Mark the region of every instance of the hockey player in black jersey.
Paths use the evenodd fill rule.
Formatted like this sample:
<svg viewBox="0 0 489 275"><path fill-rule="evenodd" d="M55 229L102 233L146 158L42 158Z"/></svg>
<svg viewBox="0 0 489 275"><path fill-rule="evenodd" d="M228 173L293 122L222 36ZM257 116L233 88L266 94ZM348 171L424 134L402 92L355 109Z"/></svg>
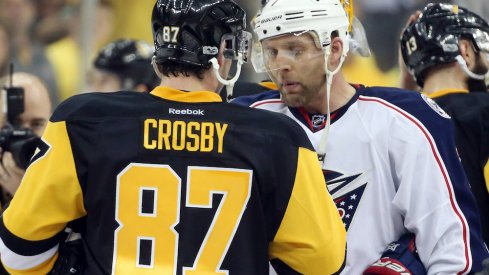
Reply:
<svg viewBox="0 0 489 275"><path fill-rule="evenodd" d="M481 17L465 8L454 5L442 4L428 4L424 9L421 15L410 24L403 32L400 43L403 58L408 69L425 95L432 99L450 115L455 125L455 134L457 147L464 168L481 212L482 230L485 242L489 244L489 95L486 91L484 80L489 68L489 24Z"/></svg>
<svg viewBox="0 0 489 275"><path fill-rule="evenodd" d="M156 49L153 63L156 71L162 79L161 85L149 93L122 92L85 94L76 96L64 102L55 110L38 149L16 195L0 220L0 251L2 262L11 274L47 274L58 255L59 236L68 222L79 218L85 258L83 274L269 274L269 259L283 274L332 274L341 270L346 255L345 230L338 212L327 190L315 152L308 138L293 121L279 114L223 103L217 92L224 85L232 86L235 77L230 80L226 78L233 59L241 63L246 59L249 37L245 30L245 12L231 0L158 0L153 10L152 23Z"/></svg>

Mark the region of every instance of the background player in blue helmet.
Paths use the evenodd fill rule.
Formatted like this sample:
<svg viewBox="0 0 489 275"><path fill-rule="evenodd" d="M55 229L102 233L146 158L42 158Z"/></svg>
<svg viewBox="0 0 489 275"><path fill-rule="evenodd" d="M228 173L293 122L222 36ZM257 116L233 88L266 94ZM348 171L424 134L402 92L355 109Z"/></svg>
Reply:
<svg viewBox="0 0 489 275"><path fill-rule="evenodd" d="M87 274L269 274L269 259L285 274L333 274L341 270L346 255L346 232L337 210L327 190L313 147L298 125L281 115L222 102L218 92L224 85L233 86L227 78L232 61L246 61L250 35L245 32L245 11L230 0L208 0L188 1L158 0L153 8L152 25L156 48L153 63L162 83L148 94L125 91L110 93L87 93L70 98L58 107L51 118L39 147L15 197L0 219L0 253L2 262L9 272L15 274L47 274L58 256L59 235L70 221L77 220L85 258L79 272Z"/></svg>
<svg viewBox="0 0 489 275"><path fill-rule="evenodd" d="M90 90L101 92L111 92L123 90L146 91L150 91L158 85L160 80L155 73L151 65L151 62L154 51L153 47L147 43L141 40L120 39L110 43L103 48L98 54L93 64L94 68L91 73L90 78Z"/></svg>
<svg viewBox="0 0 489 275"><path fill-rule="evenodd" d="M457 148L481 213L482 227L485 242L489 244L489 109L489 97L484 84L484 76L488 73L489 65L489 26L486 20L474 13L462 7L448 4L428 4L424 9L419 17L412 22L402 33L400 43L403 59L409 71L421 88L423 93L432 99L450 115L455 124Z"/></svg>
<svg viewBox="0 0 489 275"><path fill-rule="evenodd" d="M345 57L349 52L349 18L342 5L349 7L350 1L328 0L304 0L298 5L296 0L275 0L267 3L257 15L254 30L259 41L253 65L261 71L266 71L277 85L279 91L272 91L255 96L236 98L235 103L282 113L295 120L308 135L319 156L329 190L335 201L347 230L348 254L344 274L360 274L379 258L388 245L410 232L416 234L416 244L420 259L429 274L465 274L482 270L482 260L489 256L482 239L477 208L455 148L452 123L446 113L420 94L400 89L351 85L345 81L341 69Z"/></svg>

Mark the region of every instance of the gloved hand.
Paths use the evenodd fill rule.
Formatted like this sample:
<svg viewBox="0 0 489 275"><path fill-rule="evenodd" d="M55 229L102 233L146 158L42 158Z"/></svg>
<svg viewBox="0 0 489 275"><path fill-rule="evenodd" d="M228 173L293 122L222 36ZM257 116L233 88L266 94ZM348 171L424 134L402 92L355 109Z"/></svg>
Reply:
<svg viewBox="0 0 489 275"><path fill-rule="evenodd" d="M427 274L426 270L418 256L415 244L415 236L410 233L402 236L399 240L389 244L379 260L374 263L364 271L363 275L423 275Z"/></svg>

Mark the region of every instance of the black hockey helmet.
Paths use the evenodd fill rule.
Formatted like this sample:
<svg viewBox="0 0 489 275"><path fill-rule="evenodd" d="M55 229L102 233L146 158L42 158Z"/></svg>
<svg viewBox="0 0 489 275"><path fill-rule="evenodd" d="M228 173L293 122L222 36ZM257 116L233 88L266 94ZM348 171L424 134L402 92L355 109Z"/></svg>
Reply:
<svg viewBox="0 0 489 275"><path fill-rule="evenodd" d="M226 40L231 41L225 45L227 48L224 53L227 58L236 59L241 36L246 26L246 16L245 11L231 0L158 0L154 7L152 15L152 25L155 48L155 60L156 64L163 64L168 61L194 65L206 68L212 66L209 62L212 58L217 57L221 41Z"/></svg>
<svg viewBox="0 0 489 275"><path fill-rule="evenodd" d="M159 84L160 80L155 73L151 64L151 60L154 52L152 47L144 41L140 40L120 39L106 45L99 53L94 62L95 68L115 74L121 79L121 85L123 89L133 89L136 85L143 84L147 86L151 90Z"/></svg>
<svg viewBox="0 0 489 275"><path fill-rule="evenodd" d="M400 40L402 56L410 72L415 78L418 84L423 88L425 71L434 65L450 63L456 61L456 57L460 55L459 42L461 38L470 39L476 50L479 51L489 52L489 26L487 22L478 15L462 7L456 5L437 3L429 3L423 10L421 15L413 24L409 25L403 33Z"/></svg>

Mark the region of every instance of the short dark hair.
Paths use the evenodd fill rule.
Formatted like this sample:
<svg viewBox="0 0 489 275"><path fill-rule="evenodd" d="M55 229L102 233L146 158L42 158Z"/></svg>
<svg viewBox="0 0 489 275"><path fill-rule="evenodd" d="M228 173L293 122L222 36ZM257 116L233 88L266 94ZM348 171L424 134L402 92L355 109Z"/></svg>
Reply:
<svg viewBox="0 0 489 275"><path fill-rule="evenodd" d="M210 68L210 64L206 67L196 66L191 64L183 63L167 60L162 64L158 64L158 70L165 76L170 77L171 75L177 77L181 75L187 77L191 76L195 76L199 78L199 79L203 79L205 72Z"/></svg>

